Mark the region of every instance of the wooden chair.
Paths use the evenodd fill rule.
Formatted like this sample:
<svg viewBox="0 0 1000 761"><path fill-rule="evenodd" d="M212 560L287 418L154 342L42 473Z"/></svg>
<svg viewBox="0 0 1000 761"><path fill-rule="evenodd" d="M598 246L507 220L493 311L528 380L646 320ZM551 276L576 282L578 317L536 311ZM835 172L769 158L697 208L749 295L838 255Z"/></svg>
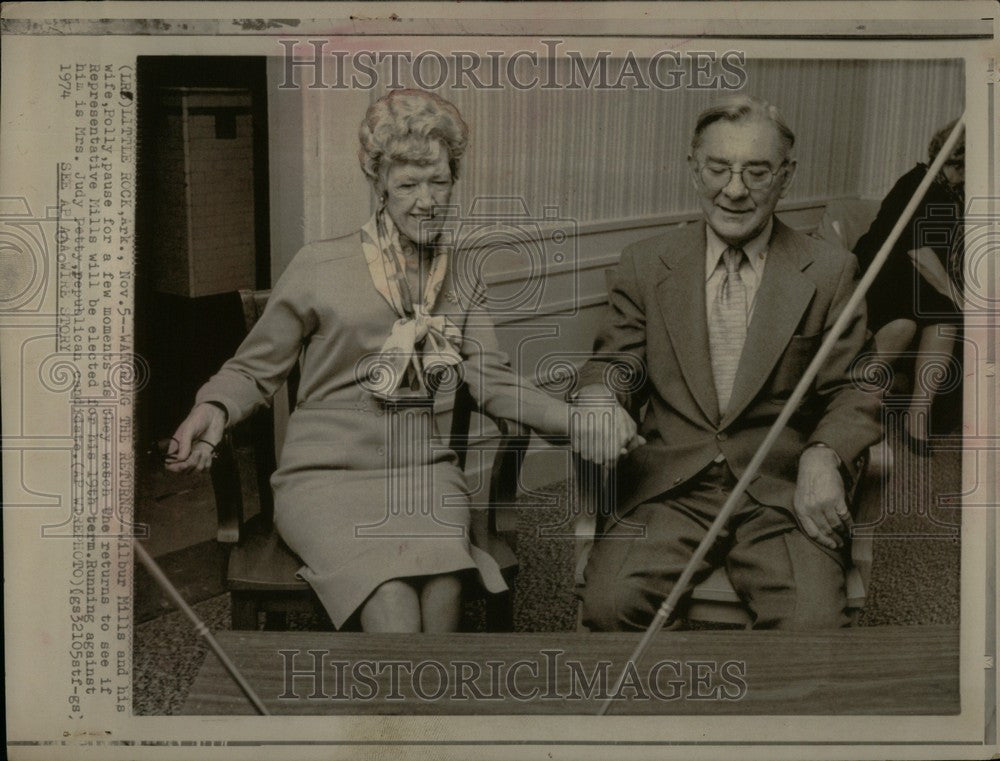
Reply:
<svg viewBox="0 0 1000 761"><path fill-rule="evenodd" d="M308 584L296 575L303 562L289 549L273 527L273 497L269 480L276 466L275 433L275 412L266 406L228 430L217 448L217 458L210 469L218 514L218 541L230 547L225 585L232 598L232 629L257 629L259 614L264 614L266 628L283 628L286 613L322 610L319 602ZM498 595L489 595L486 601L487 628L497 631L510 631L513 627L513 587L519 565L513 550L515 531L513 510L493 509L497 506L511 506L515 500L518 476L530 435L522 425L509 420L495 420L500 436L493 463L489 491L489 510L473 509L471 531L481 547L495 557L511 590ZM467 452L482 438L468 434L473 411L478 411L466 384L461 384L455 392L449 445L456 451L461 468L465 466ZM270 291L240 291L246 329L250 330L262 313ZM286 397L289 409L294 409L298 377L297 366L287 380L287 396L280 389L275 396L275 407L280 407Z"/></svg>

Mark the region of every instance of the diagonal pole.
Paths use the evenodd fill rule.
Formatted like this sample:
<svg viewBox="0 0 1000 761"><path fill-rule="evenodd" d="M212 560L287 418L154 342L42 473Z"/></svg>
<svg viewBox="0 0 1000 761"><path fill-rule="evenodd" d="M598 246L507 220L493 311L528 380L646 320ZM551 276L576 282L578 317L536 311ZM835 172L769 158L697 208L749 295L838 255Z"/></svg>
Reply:
<svg viewBox="0 0 1000 761"><path fill-rule="evenodd" d="M702 561L731 515L747 486L754 477L824 362L855 312L932 182L947 160L964 128L965 116L963 112L905 209L832 327L775 421L700 543L623 668L610 695L601 705L597 715L605 715L623 684L629 663L637 666L652 640L672 614L682 593L690 583L695 569Z"/></svg>
<svg viewBox="0 0 1000 761"><path fill-rule="evenodd" d="M172 601L193 623L198 633L207 643L219 659L230 675L253 705L259 714L267 716L271 714L249 684L229 658L207 627L187 603L159 566L137 539L133 543L135 553L141 562Z"/></svg>

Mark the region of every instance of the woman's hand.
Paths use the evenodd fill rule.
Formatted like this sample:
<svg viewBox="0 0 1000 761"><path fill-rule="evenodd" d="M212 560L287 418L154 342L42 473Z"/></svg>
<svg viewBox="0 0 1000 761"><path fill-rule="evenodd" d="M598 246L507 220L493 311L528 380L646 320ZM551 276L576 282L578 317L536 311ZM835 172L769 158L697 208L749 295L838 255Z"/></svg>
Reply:
<svg viewBox="0 0 1000 761"><path fill-rule="evenodd" d="M210 467L216 447L221 440L225 429L226 416L222 409L212 404L202 403L195 406L189 415L180 425L172 437L166 458L166 469L175 472L202 471Z"/></svg>
<svg viewBox="0 0 1000 761"><path fill-rule="evenodd" d="M933 250L927 246L908 251L914 266L927 283L944 296L958 305L956 299L957 291L954 287L944 267Z"/></svg>

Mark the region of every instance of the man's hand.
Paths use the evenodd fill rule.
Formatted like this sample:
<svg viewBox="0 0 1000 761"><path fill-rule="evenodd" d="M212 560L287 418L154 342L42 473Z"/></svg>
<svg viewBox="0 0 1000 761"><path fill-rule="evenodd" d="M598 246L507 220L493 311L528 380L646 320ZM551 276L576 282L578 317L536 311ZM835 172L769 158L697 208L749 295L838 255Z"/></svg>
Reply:
<svg viewBox="0 0 1000 761"><path fill-rule="evenodd" d="M222 409L212 404L203 403L197 405L180 425L172 437L166 459L166 469L175 472L203 471L211 465L215 450L224 433L226 416Z"/></svg>
<svg viewBox="0 0 1000 761"><path fill-rule="evenodd" d="M585 387L579 394L572 408L570 423L570 436L572 447L580 456L597 464L611 466L622 456L636 447L646 443L644 438L637 434L637 426L632 418L602 385Z"/></svg>
<svg viewBox="0 0 1000 761"><path fill-rule="evenodd" d="M803 529L807 535L822 545L832 549L839 549L850 535L851 519L845 500L844 483L839 471L839 459L834 451L825 447L813 446L807 448L800 457L797 484L794 499L794 506Z"/></svg>

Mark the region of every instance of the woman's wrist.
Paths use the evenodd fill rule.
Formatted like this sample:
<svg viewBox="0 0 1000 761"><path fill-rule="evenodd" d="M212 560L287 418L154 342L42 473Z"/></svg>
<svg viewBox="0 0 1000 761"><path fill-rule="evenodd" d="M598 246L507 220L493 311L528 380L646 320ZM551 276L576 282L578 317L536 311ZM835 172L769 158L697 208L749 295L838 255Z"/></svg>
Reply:
<svg viewBox="0 0 1000 761"><path fill-rule="evenodd" d="M200 402L197 406L205 406L216 416L220 417L224 427L228 422L229 418L228 409L220 402L212 400Z"/></svg>

